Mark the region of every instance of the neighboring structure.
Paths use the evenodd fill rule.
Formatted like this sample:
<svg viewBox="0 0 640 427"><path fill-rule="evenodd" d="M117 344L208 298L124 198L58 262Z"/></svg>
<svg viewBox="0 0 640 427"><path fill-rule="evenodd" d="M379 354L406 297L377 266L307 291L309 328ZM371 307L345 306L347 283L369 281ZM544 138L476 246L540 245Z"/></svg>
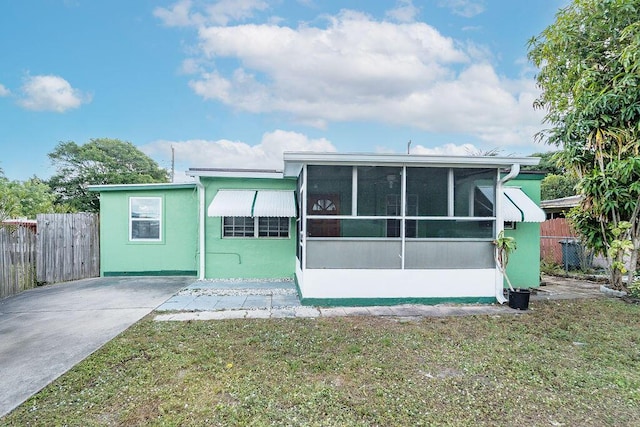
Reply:
<svg viewBox="0 0 640 427"><path fill-rule="evenodd" d="M202 278L296 278L302 303L334 305L393 304L401 302L503 302L503 279L495 265L492 241L506 223L519 243L507 270L516 287L539 286L539 224L545 215L538 207L541 175L519 173L520 165L537 165L538 158L436 156L317 153L284 153L285 171L216 169L190 169L187 173L197 181L191 184L167 184L91 186L101 194L102 242L102 275L161 274L189 274Z"/></svg>
<svg viewBox="0 0 640 427"><path fill-rule="evenodd" d="M546 219L565 218L567 212L572 208L579 205L583 197L579 195L575 195L562 198L545 200L541 201L540 206L546 214Z"/></svg>
<svg viewBox="0 0 640 427"><path fill-rule="evenodd" d="M0 221L0 226L7 226L22 227L27 228L34 232L37 232L37 221L24 218L19 218L17 219L7 219Z"/></svg>

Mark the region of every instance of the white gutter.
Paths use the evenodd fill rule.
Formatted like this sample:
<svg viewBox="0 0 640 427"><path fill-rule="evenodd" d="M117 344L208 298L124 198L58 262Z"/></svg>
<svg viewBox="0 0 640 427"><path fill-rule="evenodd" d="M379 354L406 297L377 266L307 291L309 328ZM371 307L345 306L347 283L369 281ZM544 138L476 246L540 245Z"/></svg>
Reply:
<svg viewBox="0 0 640 427"><path fill-rule="evenodd" d="M496 187L495 201L496 219L496 238L503 230L504 225L502 203L503 184L519 175L520 169L520 163L514 163L511 167L510 172L502 178L498 180ZM500 305L508 301L504 296L504 276L496 266L495 296Z"/></svg>
<svg viewBox="0 0 640 427"><path fill-rule="evenodd" d="M198 190L199 206L199 270L199 277L198 275L199 280L203 280L205 277L205 254L206 256L205 247L205 189L200 179L200 176L195 176L196 180L196 185Z"/></svg>

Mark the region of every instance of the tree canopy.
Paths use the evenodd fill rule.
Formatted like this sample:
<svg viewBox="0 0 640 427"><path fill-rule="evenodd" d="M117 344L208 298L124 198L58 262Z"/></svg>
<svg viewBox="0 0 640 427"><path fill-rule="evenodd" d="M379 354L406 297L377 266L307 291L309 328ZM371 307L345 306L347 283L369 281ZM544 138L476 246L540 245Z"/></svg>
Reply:
<svg viewBox="0 0 640 427"><path fill-rule="evenodd" d="M578 178L577 190L584 196L582 204L572 217L575 225L589 246L607 255L610 261L612 286L619 289L625 288L622 278L625 254L631 257L629 276L632 280L640 243L640 89L640 0L573 0L569 6L560 10L554 23L529 42L529 57L538 68L537 82L542 91L534 106L546 110L545 122L549 127L538 135L544 142L562 147L561 164L574 171Z"/></svg>
<svg viewBox="0 0 640 427"><path fill-rule="evenodd" d="M540 163L535 166L523 166L523 170L534 170L547 173L541 183L541 196L542 200L556 199L576 195L576 191L577 179L574 173L563 166L561 159L562 152L557 150L541 153L534 153L530 157L540 157Z"/></svg>
<svg viewBox="0 0 640 427"><path fill-rule="evenodd" d="M108 138L98 138L81 145L71 141L59 143L49 157L56 168L56 174L50 178L49 183L57 197L57 201L68 204L73 209L78 211L95 212L99 211L99 202L97 194L88 191L88 185L113 184L126 184L168 182L168 174L166 170L159 167L157 163L139 150L132 143Z"/></svg>
<svg viewBox="0 0 640 427"><path fill-rule="evenodd" d="M65 208L54 206L55 196L51 191L48 185L38 178L33 177L25 181L10 181L0 172L0 219L11 218L27 218L34 219L38 213L51 213Z"/></svg>

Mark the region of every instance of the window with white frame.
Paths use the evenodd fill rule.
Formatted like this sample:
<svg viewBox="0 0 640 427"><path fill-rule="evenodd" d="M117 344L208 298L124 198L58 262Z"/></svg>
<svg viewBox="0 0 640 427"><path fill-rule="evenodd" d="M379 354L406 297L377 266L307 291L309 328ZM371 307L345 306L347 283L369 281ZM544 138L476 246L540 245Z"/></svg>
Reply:
<svg viewBox="0 0 640 427"><path fill-rule="evenodd" d="M129 236L131 241L161 241L162 237L162 197L130 197L129 202Z"/></svg>
<svg viewBox="0 0 640 427"><path fill-rule="evenodd" d="M289 233L290 219L286 217L223 217L223 237L239 237L262 238L289 238Z"/></svg>

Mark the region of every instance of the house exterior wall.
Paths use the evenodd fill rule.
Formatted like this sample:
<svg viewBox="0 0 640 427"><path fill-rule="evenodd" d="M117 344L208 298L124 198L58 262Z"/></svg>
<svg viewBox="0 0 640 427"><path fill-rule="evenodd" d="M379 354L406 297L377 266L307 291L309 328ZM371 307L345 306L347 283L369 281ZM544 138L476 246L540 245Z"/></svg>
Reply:
<svg viewBox="0 0 640 427"><path fill-rule="evenodd" d="M296 219L291 217L289 238L244 238L240 237L226 238L222 237L222 217L207 217L205 219L205 278L293 278L295 270L296 233ZM271 190L296 190L296 181L292 179L201 177L201 181L205 188L205 211L217 193L219 189L254 190L266 189Z"/></svg>
<svg viewBox="0 0 640 427"><path fill-rule="evenodd" d="M100 196L101 276L142 275L196 275L198 262L198 199L195 186L191 188L135 190L101 191ZM157 242L153 241L131 241L129 237L129 197L161 197L162 204L161 240Z"/></svg>
<svg viewBox="0 0 640 427"><path fill-rule="evenodd" d="M461 303L490 303L495 301L494 288L496 273L494 268L488 269L444 269L422 270L374 269L314 269L298 270L298 283L301 291L303 304L310 305L360 306L375 305L392 305L402 303L436 304L448 302Z"/></svg>
<svg viewBox="0 0 640 427"><path fill-rule="evenodd" d="M540 283L540 223L522 222L518 222L515 230L505 230L505 236L510 236L516 239L517 248L510 256L507 270L507 274L514 287L520 287L524 288L535 287L539 287ZM520 187L525 194L538 205L540 204L540 185L543 175L531 174L522 174L515 179L508 182L506 186Z"/></svg>

